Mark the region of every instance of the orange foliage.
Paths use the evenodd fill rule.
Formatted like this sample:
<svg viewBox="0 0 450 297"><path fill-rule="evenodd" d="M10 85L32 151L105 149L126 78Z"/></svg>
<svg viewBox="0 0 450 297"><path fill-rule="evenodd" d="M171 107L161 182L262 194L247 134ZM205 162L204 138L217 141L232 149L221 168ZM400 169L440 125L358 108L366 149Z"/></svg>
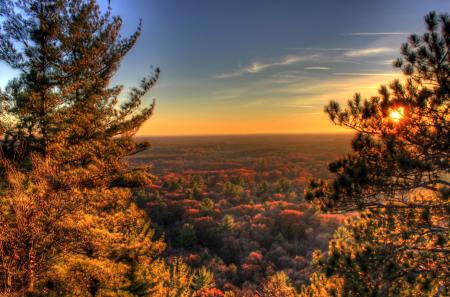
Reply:
<svg viewBox="0 0 450 297"><path fill-rule="evenodd" d="M179 202L184 206L189 206L194 207L198 206L199 202L196 200L189 199L185 199Z"/></svg>
<svg viewBox="0 0 450 297"><path fill-rule="evenodd" d="M256 214L253 218L254 221L263 221L264 219L264 215L260 213Z"/></svg>
<svg viewBox="0 0 450 297"><path fill-rule="evenodd" d="M276 200L282 200L286 198L286 195L285 194L277 193L273 195L273 199Z"/></svg>
<svg viewBox="0 0 450 297"><path fill-rule="evenodd" d="M248 257L248 260L252 262L258 262L262 261L264 257L263 256L260 251L254 251L250 253Z"/></svg>
<svg viewBox="0 0 450 297"><path fill-rule="evenodd" d="M222 291L216 288L204 288L197 292L196 292L194 296L199 297L220 297L224 296L224 295Z"/></svg>
<svg viewBox="0 0 450 297"><path fill-rule="evenodd" d="M152 184L148 184L145 188L149 190L158 190L162 188L160 185Z"/></svg>
<svg viewBox="0 0 450 297"><path fill-rule="evenodd" d="M210 228L213 222L213 218L210 216L203 216L205 217L200 217L192 219L194 220L193 222L194 226L198 229L205 229Z"/></svg>
<svg viewBox="0 0 450 297"><path fill-rule="evenodd" d="M193 208L189 208L185 210L185 215L188 216L192 217L197 215L201 212L197 209Z"/></svg>
<svg viewBox="0 0 450 297"><path fill-rule="evenodd" d="M296 223L300 221L303 215L303 213L299 211L290 209L286 210L281 211L279 215L281 220L282 220L283 224L292 224Z"/></svg>
<svg viewBox="0 0 450 297"><path fill-rule="evenodd" d="M229 209L230 214L231 213L235 213L241 215L250 214L254 213L258 211L259 210L255 209L254 205L248 204L242 204L240 205Z"/></svg>
<svg viewBox="0 0 450 297"><path fill-rule="evenodd" d="M201 258L198 254L189 254L189 257L188 255L187 259L189 263L194 265L199 263Z"/></svg>

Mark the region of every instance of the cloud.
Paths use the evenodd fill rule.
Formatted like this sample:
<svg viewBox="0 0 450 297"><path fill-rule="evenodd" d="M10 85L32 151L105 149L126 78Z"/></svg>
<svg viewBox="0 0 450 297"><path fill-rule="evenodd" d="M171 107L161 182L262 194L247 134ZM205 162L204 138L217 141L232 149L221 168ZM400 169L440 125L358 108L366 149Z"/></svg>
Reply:
<svg viewBox="0 0 450 297"><path fill-rule="evenodd" d="M283 107L290 108L305 109L318 108L322 108L322 106L320 104L319 106L315 105L310 105L300 104L296 102L284 102L286 103L278 104L278 106Z"/></svg>
<svg viewBox="0 0 450 297"><path fill-rule="evenodd" d="M224 101L238 99L243 98L244 94L248 92L248 88L246 87L236 87L232 89L221 90L217 90L212 92L209 97L211 100L218 101Z"/></svg>
<svg viewBox="0 0 450 297"><path fill-rule="evenodd" d="M256 100L252 100L248 102L243 103L239 106L246 108L250 108L255 107L268 105L269 99L266 99L262 100L258 99Z"/></svg>
<svg viewBox="0 0 450 297"><path fill-rule="evenodd" d="M222 79L235 77L238 76L242 75L242 73L235 71L237 72L226 73L215 75L214 78Z"/></svg>
<svg viewBox="0 0 450 297"><path fill-rule="evenodd" d="M384 60L380 62L380 64L387 65L392 65L394 61L394 59L387 59L389 60Z"/></svg>
<svg viewBox="0 0 450 297"><path fill-rule="evenodd" d="M287 50L303 50L320 51L345 51L354 50L354 48L329 48L311 47L294 47L290 48L284 48Z"/></svg>
<svg viewBox="0 0 450 297"><path fill-rule="evenodd" d="M229 100L238 99L241 97L237 95L233 95L231 94L229 95L221 95L213 97L210 99L217 101L222 101Z"/></svg>
<svg viewBox="0 0 450 297"><path fill-rule="evenodd" d="M368 48L352 50L345 53L344 54L345 56L350 57L359 57L373 55L389 52L393 51L394 50L393 48L383 47L378 47L374 48Z"/></svg>
<svg viewBox="0 0 450 297"><path fill-rule="evenodd" d="M306 67L303 69L310 70L327 70L331 69L328 67L316 66L312 66L310 67Z"/></svg>
<svg viewBox="0 0 450 297"><path fill-rule="evenodd" d="M346 33L342 35L353 36L399 36L408 35L411 33L405 32L355 32L351 33Z"/></svg>
<svg viewBox="0 0 450 297"><path fill-rule="evenodd" d="M277 66L281 66L290 65L306 59L306 57L300 56L295 56L291 55L285 57L281 60L269 63L257 62L251 64L247 66L237 70L233 72L216 75L215 78L229 78L239 76L250 73L250 74L257 73L269 68Z"/></svg>
<svg viewBox="0 0 450 297"><path fill-rule="evenodd" d="M398 76L398 74L396 73L360 73L355 72L351 73L333 73L333 75L340 76Z"/></svg>

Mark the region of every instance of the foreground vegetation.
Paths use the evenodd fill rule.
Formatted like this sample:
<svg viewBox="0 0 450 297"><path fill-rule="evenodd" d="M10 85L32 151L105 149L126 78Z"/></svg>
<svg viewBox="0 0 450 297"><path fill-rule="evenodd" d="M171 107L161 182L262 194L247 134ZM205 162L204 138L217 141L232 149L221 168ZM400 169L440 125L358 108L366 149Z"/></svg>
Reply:
<svg viewBox="0 0 450 297"><path fill-rule="evenodd" d="M437 15L434 11L425 17L427 32L421 36L413 34L401 49L401 57L393 64L404 72L406 82L393 81L388 87L381 85L378 96L363 100L357 93L343 110L337 102L331 102L325 109L334 123L354 130L358 133L352 143L352 152L329 165L329 169L335 176L331 182L313 180L305 197L323 210L363 210L361 218L338 232L330 243L330 249L327 254L317 258L319 270L312 280L312 284L306 291L308 295L381 296L440 296L449 294L450 213L449 148L450 137L449 125L450 65L450 18L448 14Z"/></svg>
<svg viewBox="0 0 450 297"><path fill-rule="evenodd" d="M109 84L124 57L135 44L140 34L140 27L128 38L120 37L121 19L111 16L110 10L103 14L94 0L20 1L0 1L0 59L20 73L0 94L0 215L0 294L8 296L384 296L449 296L449 169L450 19L447 14L426 16L427 32L421 36L412 35L394 65L403 71L406 83L395 81L388 87L381 86L378 96L363 100L358 94L343 109L333 101L325 108L333 122L357 132L349 153L329 165L330 175L311 167L297 167L291 163L302 162L302 156L272 164L251 161L251 166L228 165L217 174L205 168L203 173L159 169L159 180L145 168L126 166L125 159L145 150L149 144L133 140L133 135L152 114L154 105L142 106L142 98L159 79L159 68L129 91L128 100L118 101L123 87ZM358 212L334 233L343 217L319 212ZM312 172L317 179L311 180L305 190L306 180ZM135 156L135 164L143 158Z"/></svg>

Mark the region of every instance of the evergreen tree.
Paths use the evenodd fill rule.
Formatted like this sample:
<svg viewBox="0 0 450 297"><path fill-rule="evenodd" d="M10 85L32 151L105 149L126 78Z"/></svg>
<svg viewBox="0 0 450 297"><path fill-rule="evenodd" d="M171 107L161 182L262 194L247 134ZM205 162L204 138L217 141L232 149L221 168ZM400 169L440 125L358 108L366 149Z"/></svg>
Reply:
<svg viewBox="0 0 450 297"><path fill-rule="evenodd" d="M265 297L293 297L297 296L296 292L291 284L288 276L283 272L278 272L269 278L263 283L262 287L261 292L258 296Z"/></svg>
<svg viewBox="0 0 450 297"><path fill-rule="evenodd" d="M206 289L211 289L215 287L214 274L203 266L199 269L198 269L193 279L193 283L192 287L194 291L200 291Z"/></svg>
<svg viewBox="0 0 450 297"><path fill-rule="evenodd" d="M389 87L381 86L378 96L364 100L357 94L344 110L338 103L332 102L325 108L334 124L354 129L358 133L352 143L352 153L330 164L330 171L336 175L334 182L312 181L305 197L325 210L370 210L369 217L362 217L362 222L348 227L349 236L333 240L329 256L319 275L315 277L315 286L326 277L328 282L336 280L345 291L336 296L431 296L447 287L450 274L448 260L450 250L449 239L449 148L450 134L449 130L450 60L450 19L448 14L437 15L434 11L425 17L427 32L421 36L411 35L408 42L401 47L401 57L394 62L394 66L400 68L405 75L405 84L395 80ZM428 284L425 290L419 286L424 283Z"/></svg>
<svg viewBox="0 0 450 297"><path fill-rule="evenodd" d="M159 70L155 69L155 75L142 79L140 86L130 90L128 99L119 104L119 97L123 86L109 86L110 80L116 72L122 60L135 44L141 32L141 27L129 38L120 38L121 18L111 16L111 11L102 14L95 1L82 0L70 1L66 0L48 1L27 0L2 2L1 15L5 20L2 25L0 44L0 59L19 72L20 76L11 81L0 97L3 109L2 119L3 153L11 159L18 162L29 157L31 153L37 153L67 166L87 166L92 165L109 167L117 164L117 160L144 145L136 144L131 138L143 122L148 119L153 110L153 105L141 108L141 99L155 83L159 75Z"/></svg>
<svg viewBox="0 0 450 297"><path fill-rule="evenodd" d="M122 23L120 17L112 17L110 8L103 14L94 0L14 0L0 2L0 59L20 73L0 94L1 173L0 222L0 292L13 296L31 295L76 296L146 296L162 290L163 278L168 275L163 262L157 259L165 246L160 240L154 241L147 217L133 202L131 190L127 187L149 182L149 174L142 171L130 173L121 158L146 148L146 144L135 143L132 136L153 111L154 105L142 107L142 98L158 80L159 70L155 70L152 76L142 79L140 86L131 89L127 100L118 100L123 86L110 86L110 81L124 57L136 43L141 31L140 25L135 33L126 39L119 36Z"/></svg>
<svg viewBox="0 0 450 297"><path fill-rule="evenodd" d="M410 268L417 265L415 256L408 258L409 254L399 254L394 245L384 242L379 239L388 237L388 222L375 217L374 213L368 211L363 213L359 219L347 222L346 226L339 229L329 244L328 256L316 250L313 259L313 265L318 271L312 276L310 285L304 288L300 296L310 297L325 296L435 296L443 285L443 279L438 270L431 271L427 274L419 273Z"/></svg>
<svg viewBox="0 0 450 297"><path fill-rule="evenodd" d="M214 211L215 204L213 200L210 198L203 198L199 206L201 210L208 213L213 213Z"/></svg>
<svg viewBox="0 0 450 297"><path fill-rule="evenodd" d="M164 284L164 293L157 296L176 297L189 297L193 295L192 289L194 278L192 271L182 259L177 257L173 259L169 269L170 277L166 279L166 281Z"/></svg>
<svg viewBox="0 0 450 297"><path fill-rule="evenodd" d="M192 224L186 223L184 224L183 224L179 231L177 242L180 246L185 248L189 248L196 244L198 242L197 235L195 228Z"/></svg>
<svg viewBox="0 0 450 297"><path fill-rule="evenodd" d="M192 297L205 296L216 297L223 296L223 293L215 287L214 277L213 273L208 270L204 267L202 267L198 270L192 270L180 257L176 257L171 260L170 266L165 271L166 276L165 276L162 288L149 296L164 297Z"/></svg>
<svg viewBox="0 0 450 297"><path fill-rule="evenodd" d="M231 215L225 215L222 219L220 223L220 228L225 232L231 232L234 230L235 226L235 221L233 216Z"/></svg>

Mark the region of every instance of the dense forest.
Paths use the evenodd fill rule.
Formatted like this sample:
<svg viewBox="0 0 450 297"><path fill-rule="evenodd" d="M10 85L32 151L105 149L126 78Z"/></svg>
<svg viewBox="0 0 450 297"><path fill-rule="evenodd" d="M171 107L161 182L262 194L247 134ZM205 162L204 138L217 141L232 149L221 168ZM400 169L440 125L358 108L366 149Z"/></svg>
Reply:
<svg viewBox="0 0 450 297"><path fill-rule="evenodd" d="M426 31L421 35L412 34L400 50L400 56L392 65L402 71L402 79L380 86L378 95L364 100L358 93L343 107L333 100L324 108L332 123L352 130L353 135L223 137L147 139L133 136L154 112L155 104L145 105L143 98L158 81L161 72L158 68L126 92L122 86L110 85L123 59L140 38L141 23L130 37L122 37L122 18L113 15L110 7L104 12L94 0L9 0L0 2L0 59L18 73L0 93L0 296L258 296L262 297L321 296L450 296L450 266L449 259L450 187L449 174L450 16L433 12L425 16Z"/></svg>
<svg viewBox="0 0 450 297"><path fill-rule="evenodd" d="M258 289L258 285L277 271L284 271L298 289L307 281L311 273L310 260L315 249L326 250L333 233L351 214L324 214L303 199L303 192L311 176L330 177L326 169L326 163L349 150L350 135L313 135L257 136L173 137L153 138L153 149L129 158L130 165L152 164L152 172L158 177L148 186L138 190L135 195L138 205L146 210L154 223L157 234L163 234L167 245L166 254L169 258L175 255L184 257L191 267L206 267L214 274L217 286L222 289L237 291L242 287L247 294Z"/></svg>

